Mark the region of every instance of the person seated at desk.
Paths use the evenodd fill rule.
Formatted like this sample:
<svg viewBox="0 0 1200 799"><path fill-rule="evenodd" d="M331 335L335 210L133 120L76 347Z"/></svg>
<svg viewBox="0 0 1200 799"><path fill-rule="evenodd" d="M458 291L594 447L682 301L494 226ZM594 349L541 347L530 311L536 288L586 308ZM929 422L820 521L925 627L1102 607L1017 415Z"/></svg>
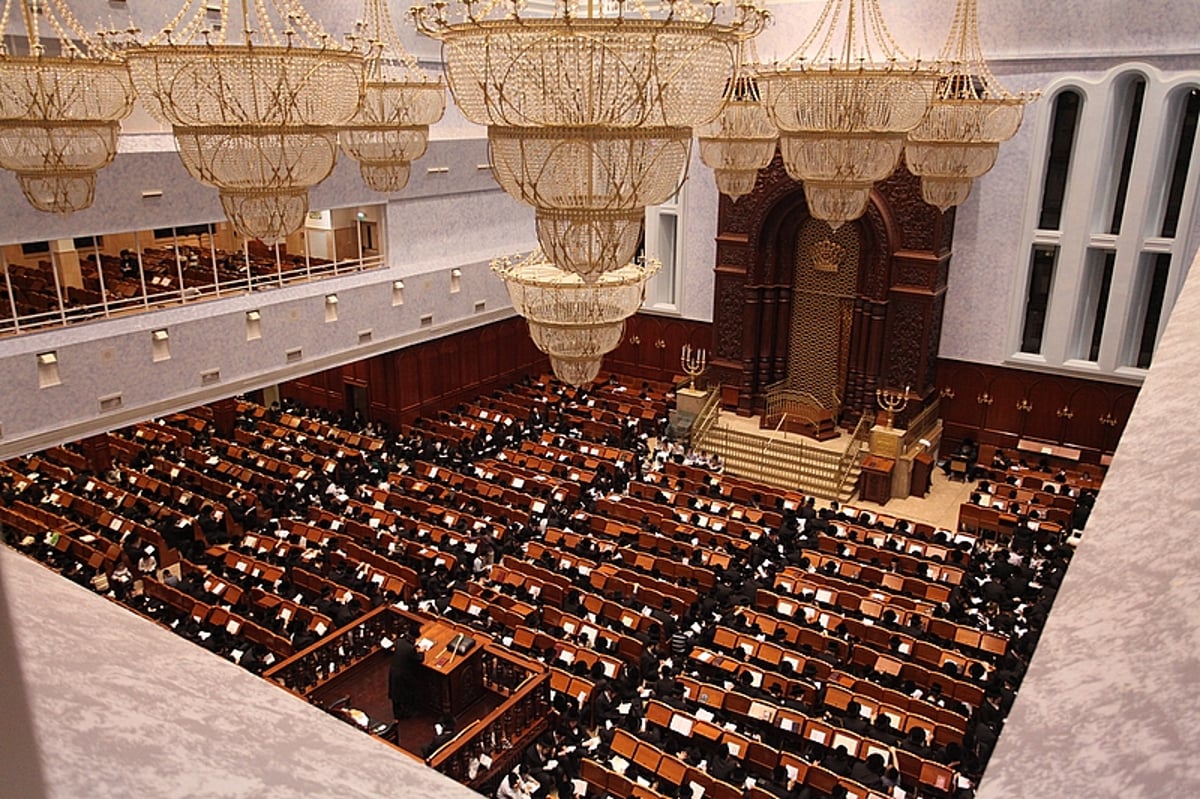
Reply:
<svg viewBox="0 0 1200 799"><path fill-rule="evenodd" d="M952 471L952 462L966 463L966 472L965 476L968 481L973 481L975 477L979 448L977 443L969 437L964 438L952 455L943 462L941 467L945 475L949 477Z"/></svg>
<svg viewBox="0 0 1200 799"><path fill-rule="evenodd" d="M839 745L833 750L829 752L821 759L820 764L825 768L837 774L844 776L848 776L851 768L854 763L854 758L851 757L845 745Z"/></svg>
<svg viewBox="0 0 1200 799"><path fill-rule="evenodd" d="M876 752L869 754L865 761L859 760L855 761L850 770L850 778L871 789L878 789L883 788L883 780L887 765L884 756Z"/></svg>
<svg viewBox="0 0 1200 799"><path fill-rule="evenodd" d="M708 761L707 770L708 774L714 778L725 781L729 779L734 769L737 765L725 746L717 746Z"/></svg>
<svg viewBox="0 0 1200 799"><path fill-rule="evenodd" d="M841 721L843 727L848 730L861 734L866 734L870 727L870 723L867 718L863 715L861 705L856 701L851 700L848 704Z"/></svg>
<svg viewBox="0 0 1200 799"><path fill-rule="evenodd" d="M537 787L533 789L532 799L541 799L547 796L551 789L556 788L556 781L555 776L558 771L559 764L556 756L553 732L548 731L540 737L526 750L523 760L528 777L534 781Z"/></svg>

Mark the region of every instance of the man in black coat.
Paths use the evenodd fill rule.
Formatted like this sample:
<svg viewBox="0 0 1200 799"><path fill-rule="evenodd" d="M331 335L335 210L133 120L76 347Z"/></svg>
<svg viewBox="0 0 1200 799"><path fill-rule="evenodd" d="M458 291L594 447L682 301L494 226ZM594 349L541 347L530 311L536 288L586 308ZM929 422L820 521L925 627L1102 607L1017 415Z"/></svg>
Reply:
<svg viewBox="0 0 1200 799"><path fill-rule="evenodd" d="M407 636L400 636L396 643L396 649L389 670L389 686L388 695L392 702L394 717L398 719L408 718L414 715L414 702L417 692L418 667L423 661L423 654L417 650L412 641Z"/></svg>

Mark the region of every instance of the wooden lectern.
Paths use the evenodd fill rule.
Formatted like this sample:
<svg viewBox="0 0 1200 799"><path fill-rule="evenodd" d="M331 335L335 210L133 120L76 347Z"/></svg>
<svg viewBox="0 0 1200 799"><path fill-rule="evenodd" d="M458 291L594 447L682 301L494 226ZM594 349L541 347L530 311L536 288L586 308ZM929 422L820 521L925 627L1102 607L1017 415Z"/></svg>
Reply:
<svg viewBox="0 0 1200 799"><path fill-rule="evenodd" d="M424 648L422 675L424 701L428 709L436 713L457 716L482 696L484 692L481 658L486 637L476 632L463 631L440 621L432 621L422 626L417 643L419 648ZM465 639L474 639L474 645L462 653L454 651L454 644Z"/></svg>
<svg viewBox="0 0 1200 799"><path fill-rule="evenodd" d="M892 474L895 464L895 460L872 454L863 458L859 483L859 493L862 500L884 505L891 498Z"/></svg>

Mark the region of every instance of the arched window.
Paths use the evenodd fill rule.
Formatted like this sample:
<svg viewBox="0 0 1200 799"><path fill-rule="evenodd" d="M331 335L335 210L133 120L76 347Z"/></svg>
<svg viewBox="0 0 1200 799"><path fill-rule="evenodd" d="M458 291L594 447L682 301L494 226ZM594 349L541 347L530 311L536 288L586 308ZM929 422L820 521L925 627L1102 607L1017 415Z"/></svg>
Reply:
<svg viewBox="0 0 1200 799"><path fill-rule="evenodd" d="M1050 142L1044 174L1038 228L1045 230L1059 230L1064 201L1082 98L1078 91L1066 90L1058 94L1054 101Z"/></svg>
<svg viewBox="0 0 1200 799"><path fill-rule="evenodd" d="M1019 318L1014 311L1011 361L1064 370L1139 379L1150 364L1161 332L1184 277L1182 267L1195 244L1187 240L1196 203L1196 132L1200 111L1200 74L1166 75L1145 65L1124 65L1096 80L1070 79L1051 89L1049 109L1042 114L1041 171L1031 176L1028 245L1030 251Z"/></svg>

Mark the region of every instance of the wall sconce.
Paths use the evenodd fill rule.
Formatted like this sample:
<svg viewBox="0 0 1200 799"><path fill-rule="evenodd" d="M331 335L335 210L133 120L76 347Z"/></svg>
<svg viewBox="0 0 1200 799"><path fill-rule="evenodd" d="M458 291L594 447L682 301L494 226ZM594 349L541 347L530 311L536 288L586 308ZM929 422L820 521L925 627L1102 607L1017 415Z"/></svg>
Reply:
<svg viewBox="0 0 1200 799"><path fill-rule="evenodd" d="M404 304L404 293L405 285L403 280L395 280L392 285L392 306L395 307L400 306Z"/></svg>
<svg viewBox="0 0 1200 799"><path fill-rule="evenodd" d="M261 314L259 310L251 310L246 313L247 341L257 340L261 339Z"/></svg>
<svg viewBox="0 0 1200 799"><path fill-rule="evenodd" d="M152 358L153 362L159 362L169 360L171 357L169 346L169 334L166 328L152 331Z"/></svg>
<svg viewBox="0 0 1200 799"><path fill-rule="evenodd" d="M977 396L977 403L981 405L986 405L990 406L994 402L994 398L986 391Z"/></svg>
<svg viewBox="0 0 1200 799"><path fill-rule="evenodd" d="M1056 415L1060 418L1070 419L1073 418L1074 414L1067 405L1065 405L1057 411L1056 410Z"/></svg>
<svg viewBox="0 0 1200 799"><path fill-rule="evenodd" d="M1033 405L1026 397L1016 403L1016 410L1023 412L1028 413L1033 410Z"/></svg>
<svg viewBox="0 0 1200 799"><path fill-rule="evenodd" d="M338 321L338 298L336 294L330 294L325 296L325 319L326 323Z"/></svg>
<svg viewBox="0 0 1200 799"><path fill-rule="evenodd" d="M659 339L654 343L655 348L660 349L665 349L667 345L664 339Z"/></svg>
<svg viewBox="0 0 1200 799"><path fill-rule="evenodd" d="M1106 426L1115 427L1119 421L1109 413L1107 413L1099 418L1099 423Z"/></svg>
<svg viewBox="0 0 1200 799"><path fill-rule="evenodd" d="M948 386L940 389L939 392L939 397L946 399L954 399L956 395L954 389Z"/></svg>
<svg viewBox="0 0 1200 799"><path fill-rule="evenodd" d="M37 362L39 388L46 388L62 384L59 372L58 361L56 350L40 353L36 356Z"/></svg>
<svg viewBox="0 0 1200 799"><path fill-rule="evenodd" d="M461 269L455 268L451 270L450 294L455 294L460 292L461 288L462 273Z"/></svg>
<svg viewBox="0 0 1200 799"><path fill-rule="evenodd" d="M640 335L633 334L635 335L630 336L629 341L632 345L637 345L641 343Z"/></svg>

